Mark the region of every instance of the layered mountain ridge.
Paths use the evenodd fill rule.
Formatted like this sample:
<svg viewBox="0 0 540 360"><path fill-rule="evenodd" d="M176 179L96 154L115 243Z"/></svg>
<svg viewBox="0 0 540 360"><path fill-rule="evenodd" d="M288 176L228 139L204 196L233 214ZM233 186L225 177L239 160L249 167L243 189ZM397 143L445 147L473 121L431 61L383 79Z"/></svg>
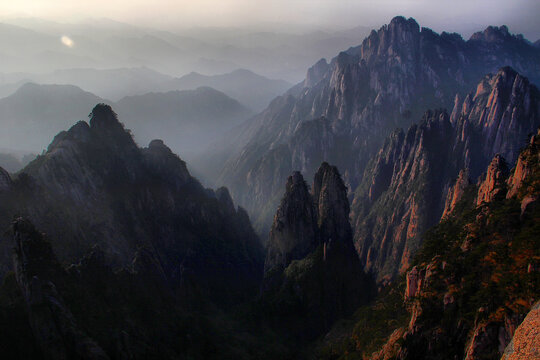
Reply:
<svg viewBox="0 0 540 360"><path fill-rule="evenodd" d="M185 158L202 151L220 135L245 121L252 113L249 109L224 93L208 87L202 87L191 90L160 92L125 97L116 102L109 101L71 85L41 85L29 83L23 85L13 94L0 100L0 123L5 129L0 136L3 146L6 150L40 153L57 133L70 126L74 120L84 120L97 102L112 105L125 122L127 127L133 130L137 143L146 144L156 138L163 138L170 147Z"/></svg>
<svg viewBox="0 0 540 360"><path fill-rule="evenodd" d="M171 286L179 291L194 294L193 287L217 292L214 297L208 293L204 296L226 303L257 289L262 272L262 250L245 211L235 208L230 199L226 200L226 190L214 191L204 188L188 171L185 163L160 140L152 141L147 148L139 149L108 104L100 104L93 109L89 123L81 121L68 130L57 135L46 152L21 171L10 186L12 191L2 193L2 222L8 221L15 214L23 215L53 240L53 249L62 262L73 262L86 254L95 245L101 246L113 266L127 266L140 248L146 248L159 263ZM4 273L8 268L9 242L5 241L3 247L5 256L2 262Z"/></svg>
<svg viewBox="0 0 540 360"><path fill-rule="evenodd" d="M292 88L287 94L274 100L269 107L251 121L240 132L238 143L246 143L230 159L223 169L219 182L228 185L234 198L252 214L256 228L261 233L267 233L271 223L271 216L279 201L279 193L289 173L296 169L311 178L321 161L329 161L342 169L345 181L353 192L362 180L365 165L396 127L406 127L421 117L427 108L452 108L456 93L462 98L489 72L494 73L504 66L511 66L535 83L540 81L540 52L522 37L510 34L506 27L491 27L465 41L458 34L436 33L426 28L422 28L412 19L396 17L387 25L369 35L361 45L341 53L329 62L322 60L309 69L305 81Z"/></svg>

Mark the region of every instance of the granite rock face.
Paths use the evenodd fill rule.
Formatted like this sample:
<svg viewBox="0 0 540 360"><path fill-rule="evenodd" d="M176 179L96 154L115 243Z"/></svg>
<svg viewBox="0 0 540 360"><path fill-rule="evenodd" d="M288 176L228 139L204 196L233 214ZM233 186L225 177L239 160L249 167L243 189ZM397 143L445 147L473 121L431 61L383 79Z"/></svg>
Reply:
<svg viewBox="0 0 540 360"><path fill-rule="evenodd" d="M351 216L355 231L354 240L366 270L375 273L378 279L391 278L408 267L411 259L421 243L420 236L443 216L448 216L463 195L470 178L478 178L493 160L492 165L481 179L482 184L477 195L479 203L506 192L507 161L512 164L518 159L519 149L530 133L535 133L540 125L540 94L537 88L510 68L502 68L497 74L485 77L463 101L456 97L454 109L450 115L443 111L433 111L426 113L420 124L411 126L406 133L399 130L393 133L366 167L362 181L355 191Z"/></svg>
<svg viewBox="0 0 540 360"><path fill-rule="evenodd" d="M314 177L314 182L312 191L314 203L317 210L317 222L320 233L320 240L325 243L336 242L350 243L352 236L352 232L349 219L350 206L347 196L347 188L344 184L336 167L330 165L324 162L320 167Z"/></svg>
<svg viewBox="0 0 540 360"><path fill-rule="evenodd" d="M535 359L540 358L540 349L538 345L540 342L540 303L536 303L516 330L510 343L506 348L502 357L501 360L516 360Z"/></svg>
<svg viewBox="0 0 540 360"><path fill-rule="evenodd" d="M514 358L538 358L538 282L540 278L538 262L540 231L537 225L540 218L539 207L532 206L523 212L523 204L538 197L540 186L540 165L537 144L540 134L536 134L519 154L522 165L507 171L501 171L505 161L498 156L486 168L491 180L467 185L452 211L424 234L422 243L411 267L407 269L406 275L395 280L358 318L350 337L344 340L342 349L335 343L325 350L332 349L335 357L342 355L373 359L443 359L492 360ZM511 184L510 179L519 178L526 163L527 173L510 198L506 196L505 184ZM484 200L478 206L476 198L480 188L490 191L482 191ZM499 185L503 188L497 196L490 196ZM346 346L351 340L356 346ZM378 319L372 324L368 319Z"/></svg>
<svg viewBox="0 0 540 360"><path fill-rule="evenodd" d="M490 202L498 196L505 196L505 185L508 174L508 168L504 159L501 155L496 155L493 159L488 168L487 172L484 177L479 180L476 204L480 205L485 202Z"/></svg>
<svg viewBox="0 0 540 360"><path fill-rule="evenodd" d="M442 216L443 218L447 216L453 212L457 204L463 197L466 188L471 184L470 180L468 176L468 171L465 169L460 171L455 183L448 191L443 214Z"/></svg>
<svg viewBox="0 0 540 360"><path fill-rule="evenodd" d="M535 164L540 157L540 144L538 139L540 134L540 130L539 129L536 135L531 137L529 147L523 152L519 156L514 170L508 180L508 186L507 199L517 195L518 191L522 186L525 179L533 172Z"/></svg>
<svg viewBox="0 0 540 360"><path fill-rule="evenodd" d="M397 272L407 268L420 242L420 237L425 230L440 219L444 199L442 193L448 178L453 175L448 165L451 155L451 137L452 127L447 112L427 112L419 125L413 125L406 133L399 131L391 136L367 168L363 183L358 188L354 197L352 218L354 222L355 232L355 244L366 270L374 273L381 280L386 277L391 279Z"/></svg>

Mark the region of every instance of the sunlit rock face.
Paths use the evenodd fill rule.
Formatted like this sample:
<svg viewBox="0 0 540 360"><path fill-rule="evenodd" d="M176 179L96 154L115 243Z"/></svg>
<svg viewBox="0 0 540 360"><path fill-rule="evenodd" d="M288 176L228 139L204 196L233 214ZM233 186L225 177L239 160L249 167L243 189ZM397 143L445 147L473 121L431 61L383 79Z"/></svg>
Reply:
<svg viewBox="0 0 540 360"><path fill-rule="evenodd" d="M459 173L458 177L454 185L449 188L442 217L444 218L451 214L454 209L459 201L463 198L465 190L471 183L469 178L467 169L462 169Z"/></svg>
<svg viewBox="0 0 540 360"><path fill-rule="evenodd" d="M478 204L506 194L507 163L512 164L518 159L519 150L530 133L535 133L540 123L540 92L528 80L509 68L503 68L494 75L487 76L463 99L456 97L454 108L450 115L442 111L427 112L420 124L411 126L407 132L397 131L392 134L367 166L362 181L356 190L352 206L352 221L355 232L354 240L366 270L376 273L378 279L391 278L408 267L421 241L421 235L431 226L437 223L441 217L450 215L455 204L465 195L464 190L470 179L477 179L494 159L486 174L482 176L480 189L476 195Z"/></svg>
<svg viewBox="0 0 540 360"><path fill-rule="evenodd" d="M536 303L523 321L516 330L509 345L505 349L503 356L500 360L526 360L540 357L540 350L538 346L540 342L540 303Z"/></svg>
<svg viewBox="0 0 540 360"><path fill-rule="evenodd" d="M505 196L505 183L508 173L506 162L500 155L496 155L490 164L483 180L479 183L479 187L477 197L476 204L480 205L485 202L490 202L498 196Z"/></svg>

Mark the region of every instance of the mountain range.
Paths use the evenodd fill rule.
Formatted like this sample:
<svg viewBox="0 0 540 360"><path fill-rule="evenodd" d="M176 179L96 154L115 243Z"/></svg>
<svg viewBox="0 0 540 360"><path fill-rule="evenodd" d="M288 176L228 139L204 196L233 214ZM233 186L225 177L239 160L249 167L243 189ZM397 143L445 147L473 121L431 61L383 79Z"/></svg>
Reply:
<svg viewBox="0 0 540 360"><path fill-rule="evenodd" d="M26 131L40 130L40 141L52 140L47 149L14 175L0 167L0 328L0 347L7 358L84 359L404 359L529 359L538 357L540 281L540 89L540 49L521 36L511 34L506 26L488 28L465 41L459 34L437 33L419 26L413 18L396 17L358 45L338 54L329 62L322 59L307 70L307 77L254 116L237 101L210 87L128 96L113 104L73 86L28 84L0 102L0 114ZM193 166L228 187L205 188L173 149L198 149ZM88 121L77 121L71 101L82 111L90 105ZM194 73L183 80L211 81ZM154 46L175 53L168 45L158 41ZM22 131L18 138L22 144L30 143ZM15 136L3 135L15 147ZM139 39L125 47L139 46Z"/></svg>
<svg viewBox="0 0 540 360"><path fill-rule="evenodd" d="M0 136L0 140L5 148L17 151L40 153L47 145L51 138L63 129L72 125L78 120L85 119L95 104L103 102L115 105L118 112L126 122L127 126L138 134L136 140L144 144L155 138L165 139L177 151L189 155L203 150L220 134L239 124L251 115L251 111L223 93L208 87L190 90L155 93L126 97L115 103L103 99L72 85L41 85L29 83L20 87L14 94L0 100L0 123L6 130Z"/></svg>
<svg viewBox="0 0 540 360"><path fill-rule="evenodd" d="M351 197L361 182L368 162L379 150L387 137L397 128L406 128L421 118L427 109L453 108L456 98L463 99L490 72L494 74L503 66L511 66L534 84L540 83L539 50L521 36L511 34L506 27L488 27L485 31L473 34L466 42L459 34L436 33L429 29L420 27L415 20L396 17L388 24L370 34L359 46L350 48L328 62L322 59L308 70L305 80L274 100L270 106L237 131L236 148L231 151L231 155L223 169L218 182L229 187L234 198L249 211L259 234L268 234L273 214L278 205L280 189L284 186L287 174L296 169L309 177L313 175L321 161L327 161L337 165L344 177Z"/></svg>
<svg viewBox="0 0 540 360"><path fill-rule="evenodd" d="M117 101L127 96L143 95L150 92L162 92L182 90L191 90L201 87L211 87L224 93L240 102L245 106L255 111L259 111L265 108L273 98L282 94L291 86L288 82L281 80L273 80L244 69L238 69L229 73L213 75L204 75L193 72L178 78L158 72L146 67L137 68L98 69L90 68L83 68L63 69L44 74L25 73L3 74L0 89L0 95L8 96L15 92L18 88L28 82L41 84L74 85L105 99Z"/></svg>

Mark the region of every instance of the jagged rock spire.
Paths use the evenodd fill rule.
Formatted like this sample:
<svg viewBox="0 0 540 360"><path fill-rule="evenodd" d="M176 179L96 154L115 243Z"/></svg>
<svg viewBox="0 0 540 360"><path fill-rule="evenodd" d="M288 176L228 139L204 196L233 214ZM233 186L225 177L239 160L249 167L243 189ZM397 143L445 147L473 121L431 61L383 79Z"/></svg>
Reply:
<svg viewBox="0 0 540 360"><path fill-rule="evenodd" d="M317 217L311 194L305 181L300 172L294 172L287 180L285 194L274 218L273 224L271 229L265 266L265 272L275 268L285 268L292 260L301 259L314 250L318 246L317 227Z"/></svg>
<svg viewBox="0 0 540 360"><path fill-rule="evenodd" d="M347 189L342 180L338 170L335 166L331 166L325 161L314 176L313 195L314 201L317 209L318 221L318 225L322 242L337 241L350 241L352 237L352 232L349 220L349 213L350 209L347 194Z"/></svg>
<svg viewBox="0 0 540 360"><path fill-rule="evenodd" d="M501 155L497 154L493 159L488 168L487 172L480 182L477 197L476 204L480 205L485 202L491 202L496 197L505 191L506 179L508 175L508 167L505 160Z"/></svg>

